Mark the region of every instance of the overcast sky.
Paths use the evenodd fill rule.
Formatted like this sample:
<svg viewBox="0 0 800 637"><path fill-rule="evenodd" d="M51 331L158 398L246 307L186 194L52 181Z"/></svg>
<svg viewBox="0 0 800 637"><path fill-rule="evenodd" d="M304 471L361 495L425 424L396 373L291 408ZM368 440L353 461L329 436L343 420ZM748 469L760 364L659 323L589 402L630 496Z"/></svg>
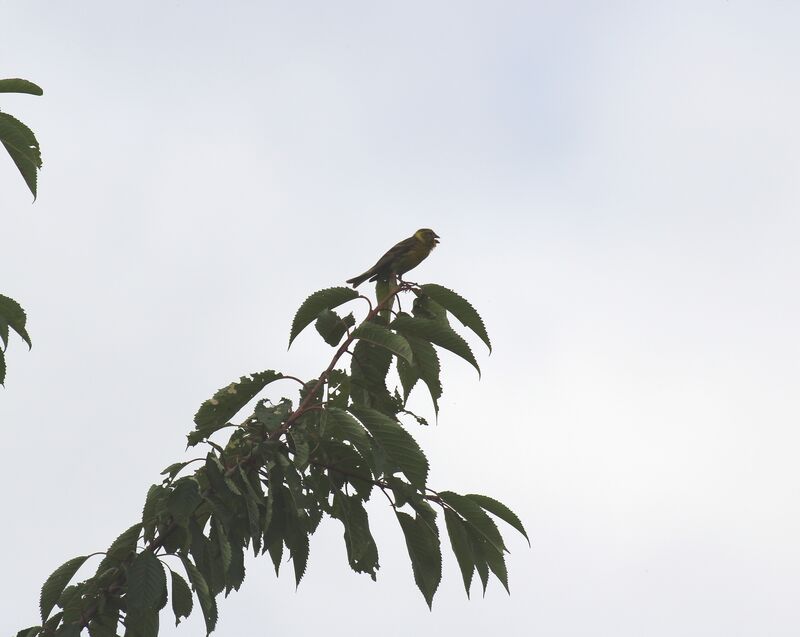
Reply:
<svg viewBox="0 0 800 637"><path fill-rule="evenodd" d="M299 303L313 290L343 283L420 226L434 227L443 242L412 279L446 285L470 299L484 317L495 348L492 356L473 338L483 377L457 358L444 356L444 394L438 426L413 432L429 455L433 488L494 495L520 513L534 546L507 528L511 597L494 581L467 601L456 564L447 549L442 583L430 613L415 586L400 531L382 501L370 508L382 562L377 583L349 571L339 523L326 523L312 539L309 571L296 593L290 567L276 580L269 559L250 560L242 592L221 600L217 634L436 635L795 636L800 629L800 391L800 254L800 75L800 4L781 2L238 2L1 2L0 77L26 77L43 86L45 97L0 95L0 108L27 122L40 138L45 164L35 205L8 157L0 157L0 292L18 299L28 311L33 351L12 336L6 387L0 390L4 524L0 528L0 635L36 623L39 588L51 571L70 557L102 549L139 517L144 496L162 468L181 457L196 408L216 390L242 374L271 368L311 378L326 366L331 352L311 330L286 352L289 323ZM203 622L197 612L176 630L164 613L162 635L201 635ZM430 415L430 402L422 392L413 404Z"/></svg>

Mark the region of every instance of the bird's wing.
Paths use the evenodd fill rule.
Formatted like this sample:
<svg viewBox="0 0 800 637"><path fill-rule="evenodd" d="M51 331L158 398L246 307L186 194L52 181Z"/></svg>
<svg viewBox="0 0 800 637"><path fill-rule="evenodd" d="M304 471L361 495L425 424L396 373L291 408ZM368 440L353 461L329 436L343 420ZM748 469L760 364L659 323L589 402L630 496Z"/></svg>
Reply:
<svg viewBox="0 0 800 637"><path fill-rule="evenodd" d="M406 251L412 247L415 241L413 236L398 243L385 253L373 267L370 271L374 274L380 273L388 266L392 264L398 257L403 255Z"/></svg>

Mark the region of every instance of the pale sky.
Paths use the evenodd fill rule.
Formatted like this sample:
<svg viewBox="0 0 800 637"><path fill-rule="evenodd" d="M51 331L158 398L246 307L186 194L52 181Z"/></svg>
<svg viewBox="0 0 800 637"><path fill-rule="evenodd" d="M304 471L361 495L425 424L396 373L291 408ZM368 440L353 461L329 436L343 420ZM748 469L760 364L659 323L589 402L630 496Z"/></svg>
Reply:
<svg viewBox="0 0 800 637"><path fill-rule="evenodd" d="M296 592L290 567L276 579L269 559L249 560L243 590L221 599L216 634L440 635L795 636L800 630L800 392L800 254L800 76L800 4L781 2L229 2L1 2L0 77L25 77L43 86L44 97L0 95L0 108L30 124L40 139L45 164L35 205L8 157L0 157L1 291L27 308L33 351L12 336L5 389L0 389L5 524L0 528L0 635L37 623L39 588L51 571L72 556L100 551L139 517L145 494L163 467L181 458L198 404L237 376L269 368L311 378L326 366L332 352L311 330L285 351L291 317L306 295L360 273L394 243L423 225L435 229L443 242L412 278L451 287L472 301L486 321L495 352L470 337L484 374L445 354L439 425L413 432L431 459L431 487L494 495L521 515L533 545L506 527L511 596L495 581L468 601L446 539L443 580L430 613L414 582L402 535L383 501L369 508L382 563L376 583L349 570L339 522L324 523L312 540L308 573ZM200 611L176 629L165 610L161 635L202 635ZM413 404L430 415L430 401L420 392Z"/></svg>

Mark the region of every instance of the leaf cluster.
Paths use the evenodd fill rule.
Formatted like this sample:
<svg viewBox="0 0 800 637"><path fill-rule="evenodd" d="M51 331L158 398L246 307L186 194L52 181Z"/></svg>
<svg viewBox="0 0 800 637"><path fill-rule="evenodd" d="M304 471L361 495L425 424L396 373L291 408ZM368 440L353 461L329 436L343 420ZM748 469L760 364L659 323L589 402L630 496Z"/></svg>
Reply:
<svg viewBox="0 0 800 637"><path fill-rule="evenodd" d="M32 346L31 340L26 328L26 324L27 318L24 310L15 300L0 294L0 341L2 341L0 348L0 385L4 385L6 372L5 353L8 345L10 330L16 332L27 344L29 348Z"/></svg>
<svg viewBox="0 0 800 637"><path fill-rule="evenodd" d="M42 165L41 154L39 144L33 132L23 123L14 117L6 113L0 112L0 140L16 166L35 199L37 194L37 174ZM18 78L0 79L0 93L16 93L40 96L44 93L41 88L30 81Z"/></svg>
<svg viewBox="0 0 800 637"><path fill-rule="evenodd" d="M325 515L341 523L347 561L353 570L376 579L380 557L365 504L378 492L392 507L405 538L415 581L429 607L440 582L442 558L440 524L447 533L468 594L476 571L484 590L492 573L507 590L506 545L493 518L506 522L528 538L520 521L505 505L487 496L432 490L428 485L429 461L401 419L410 391L422 380L437 410L442 391L437 347L447 349L479 368L469 345L449 324L453 316L490 346L483 322L468 301L443 286L402 284L377 302L357 326L352 313L340 318L334 308L361 297L348 288L331 288L314 293L299 308L290 330L289 344L312 322L324 342L336 349L330 364L318 377L306 381L271 370L245 376L221 389L199 407L187 443L193 448L203 445L204 453L191 461L175 463L162 471L163 479L149 488L140 519L118 537L104 553L93 575L75 584L69 584L90 556L75 557L54 571L41 589L41 624L18 632L18 636L77 635L86 627L92 637L155 636L167 604L177 623L199 609L209 634L218 622L217 597L239 589L245 577L245 553L268 554L277 574L289 562L298 586L308 566L311 537ZM271 384L288 381L300 383L298 395L274 400L261 397L246 417L233 419ZM413 294L411 313L401 311L399 293ZM402 385L390 391L387 382L393 365ZM233 430L223 445L218 442L221 430ZM349 367L338 364L349 355Z"/></svg>
<svg viewBox="0 0 800 637"><path fill-rule="evenodd" d="M27 126L9 114L0 112L0 141L12 159L29 188L35 199L37 192L37 172L42 166L40 148L34 134ZM9 328L13 329L31 348L31 341L25 329L26 316L19 304L11 298L0 295L0 339L2 343L0 350L0 385L4 385L6 369L5 357L4 353L8 345ZM41 96L43 92L39 86L27 80L16 78L0 79L0 93L17 93Z"/></svg>

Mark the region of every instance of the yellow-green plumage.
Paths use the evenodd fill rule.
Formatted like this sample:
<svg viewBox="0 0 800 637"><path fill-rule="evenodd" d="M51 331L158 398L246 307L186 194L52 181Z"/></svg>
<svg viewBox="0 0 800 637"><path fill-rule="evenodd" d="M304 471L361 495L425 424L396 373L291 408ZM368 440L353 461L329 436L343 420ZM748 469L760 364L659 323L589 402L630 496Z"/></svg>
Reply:
<svg viewBox="0 0 800 637"><path fill-rule="evenodd" d="M438 243L439 236L432 229L424 228L417 231L410 237L400 242L386 252L376 264L366 272L346 281L355 288L367 279L371 281L386 280L393 276L400 276L420 264L430 253Z"/></svg>

